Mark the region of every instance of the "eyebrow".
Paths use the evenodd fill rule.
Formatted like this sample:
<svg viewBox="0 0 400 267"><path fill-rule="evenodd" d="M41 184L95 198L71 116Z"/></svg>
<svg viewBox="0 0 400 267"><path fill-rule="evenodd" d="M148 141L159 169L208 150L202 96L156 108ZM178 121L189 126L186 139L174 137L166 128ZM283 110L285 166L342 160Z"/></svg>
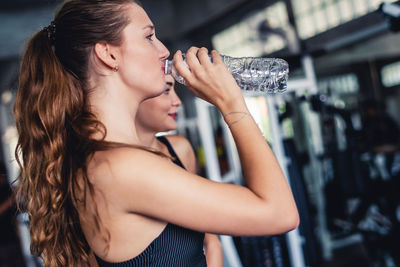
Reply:
<svg viewBox="0 0 400 267"><path fill-rule="evenodd" d="M149 29L154 30L154 25L150 25L152 24L148 25L147 24L144 28L143 26L143 29L151 28Z"/></svg>
<svg viewBox="0 0 400 267"><path fill-rule="evenodd" d="M166 82L167 85L172 86L173 86L173 83L171 82Z"/></svg>

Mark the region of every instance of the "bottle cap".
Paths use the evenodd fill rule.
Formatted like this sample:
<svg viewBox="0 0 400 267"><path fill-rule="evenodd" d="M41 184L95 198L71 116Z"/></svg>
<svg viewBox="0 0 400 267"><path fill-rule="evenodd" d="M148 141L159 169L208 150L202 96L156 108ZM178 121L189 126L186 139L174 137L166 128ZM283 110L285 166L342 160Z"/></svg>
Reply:
<svg viewBox="0 0 400 267"><path fill-rule="evenodd" d="M168 74L171 75L172 73L173 61L171 60L166 59L165 61L164 68L164 72L167 76Z"/></svg>

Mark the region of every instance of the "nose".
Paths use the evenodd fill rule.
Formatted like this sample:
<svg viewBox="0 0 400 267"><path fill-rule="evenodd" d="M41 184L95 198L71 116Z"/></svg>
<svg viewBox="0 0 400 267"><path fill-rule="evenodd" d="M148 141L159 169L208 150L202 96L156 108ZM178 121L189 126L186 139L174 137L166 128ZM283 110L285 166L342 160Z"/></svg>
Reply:
<svg viewBox="0 0 400 267"><path fill-rule="evenodd" d="M171 90L172 92L172 105L176 107L178 107L182 104L181 100L177 94L176 94L175 90Z"/></svg>
<svg viewBox="0 0 400 267"><path fill-rule="evenodd" d="M160 58L163 60L167 59L169 57L170 53L169 51L160 40L159 42L159 50Z"/></svg>

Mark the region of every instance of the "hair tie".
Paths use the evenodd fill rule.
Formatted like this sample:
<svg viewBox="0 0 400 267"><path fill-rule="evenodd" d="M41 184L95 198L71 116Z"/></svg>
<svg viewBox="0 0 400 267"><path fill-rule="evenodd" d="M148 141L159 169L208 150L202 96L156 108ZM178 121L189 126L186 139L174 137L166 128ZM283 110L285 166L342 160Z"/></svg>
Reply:
<svg viewBox="0 0 400 267"><path fill-rule="evenodd" d="M53 45L55 41L56 27L56 25L54 21L52 21L50 25L46 27L42 28L47 32L47 36L48 38L52 43Z"/></svg>

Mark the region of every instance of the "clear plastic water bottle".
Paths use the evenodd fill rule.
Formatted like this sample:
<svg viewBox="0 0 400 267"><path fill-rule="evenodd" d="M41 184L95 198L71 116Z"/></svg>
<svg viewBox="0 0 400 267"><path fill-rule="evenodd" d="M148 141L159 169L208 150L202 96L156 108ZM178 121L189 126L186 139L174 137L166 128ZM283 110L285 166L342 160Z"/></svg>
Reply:
<svg viewBox="0 0 400 267"><path fill-rule="evenodd" d="M242 90L251 91L258 91L270 93L280 92L284 92L287 87L288 74L289 70L288 64L285 60L278 58L243 57L238 58L221 55L223 61L235 79ZM165 67L165 74L169 74L173 76L177 82L186 85L186 82L182 76L178 73L173 64L173 60L166 60ZM185 60L185 55L183 55L183 56Z"/></svg>

